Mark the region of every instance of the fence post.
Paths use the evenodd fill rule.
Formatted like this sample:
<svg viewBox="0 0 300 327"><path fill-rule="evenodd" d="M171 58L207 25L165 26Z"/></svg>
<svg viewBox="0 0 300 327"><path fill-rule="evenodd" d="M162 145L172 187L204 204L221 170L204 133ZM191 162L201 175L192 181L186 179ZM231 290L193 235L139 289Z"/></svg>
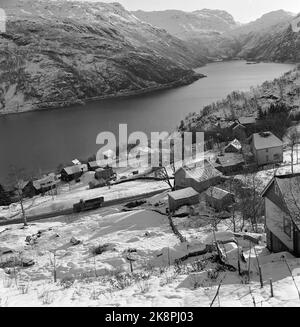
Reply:
<svg viewBox="0 0 300 327"><path fill-rule="evenodd" d="M273 289L272 278L270 278L269 282L270 280L270 287L271 297L274 297Z"/></svg>
<svg viewBox="0 0 300 327"><path fill-rule="evenodd" d="M262 289L263 287L263 283L262 274L261 267L259 264L259 269L260 283Z"/></svg>

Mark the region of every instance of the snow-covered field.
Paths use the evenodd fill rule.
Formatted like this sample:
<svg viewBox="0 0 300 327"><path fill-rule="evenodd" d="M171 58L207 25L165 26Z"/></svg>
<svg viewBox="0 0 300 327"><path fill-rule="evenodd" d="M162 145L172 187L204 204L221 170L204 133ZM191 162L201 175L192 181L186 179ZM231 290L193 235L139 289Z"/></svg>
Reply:
<svg viewBox="0 0 300 327"><path fill-rule="evenodd" d="M135 196L160 190L164 190L168 188L168 185L162 181L131 181L121 184L114 185L109 188L108 186L90 190L87 184L83 183L73 184L69 187L68 184L59 187L58 191L58 195L37 196L31 199L25 199L24 204L27 216L39 215L40 214L72 208L74 203L78 203L81 199L85 200L103 196L106 201L128 197ZM0 218L6 219L21 217L21 209L19 203L15 203L7 207L0 207Z"/></svg>
<svg viewBox="0 0 300 327"><path fill-rule="evenodd" d="M25 229L18 225L0 228L0 245L15 252L1 255L1 266L11 258L18 260L25 258L34 260L35 265L25 268L8 268L0 269L0 306L171 306L209 306L214 298L218 285L222 281L219 294L213 306L253 306L255 301L255 306L299 306L300 300L288 268L281 255L286 255L288 264L293 272L296 283L300 284L300 260L287 253L272 255L265 248L264 235L255 235L261 238L260 244L255 247L262 270L264 287L260 287L257 263L252 246L250 251L249 241L234 237L225 224L221 223L216 234L217 240L232 240L224 246L228 262L233 266L237 267L237 247L233 240L237 240L247 262L241 267L250 267L250 282L248 283L234 271L227 270L215 261L211 253L192 258L175 265L175 260L191 252L202 250L214 240L210 221L203 217L177 218L173 220L180 231L187 239L187 243L181 243L171 230L167 217L151 210L158 201L162 203L167 199L164 195L153 197L146 206L132 211L124 212L121 206L114 208L104 208L97 212L89 215L63 217L35 222ZM103 253L95 255L91 249L105 245ZM269 277L273 279L274 297L270 297ZM76 245L69 243L72 237L82 242ZM134 260L132 274L127 256ZM54 252L57 281L54 283ZM25 242L26 236L34 236L29 244Z"/></svg>
<svg viewBox="0 0 300 327"><path fill-rule="evenodd" d="M300 260L288 253L270 254L266 247L264 233L251 235L261 241L256 245L241 237L233 236L230 219L221 221L214 236L212 225L213 212L202 201L197 209L197 217L173 218L173 221L187 242L181 243L170 227L168 217L164 215L167 207L167 183L157 181L133 181L90 191L86 182L61 187L57 196L36 197L25 201L26 212L31 215L68 208L75 202L93 197L104 196L106 200L122 198L162 190L161 194L149 198L146 203L130 211L125 211L122 205L100 209L91 213L72 215L37 221L25 228L21 225L15 225L0 227L0 306L191 306L210 306L221 282L220 292L212 306L299 306L300 300L297 290L300 285ZM246 262L241 262L243 276L216 261L215 252L210 252L188 258L181 262L175 261L191 253L202 251L214 243L215 239L227 242L222 247L227 264L237 269L238 255L242 252ZM269 169L254 174L260 192L274 175L275 169ZM10 218L18 216L20 209L17 204L0 210L0 217ZM285 173L290 172L290 150L286 149L284 155L284 165L276 172ZM263 289L260 284L258 262L262 269ZM21 261L35 263L25 268L20 265ZM270 278L273 282L274 297L271 297ZM300 172L300 167L295 160L294 171ZM241 179L247 184L245 176L236 175ZM132 273L128 258L132 258ZM187 208L181 208L179 213L185 212ZM57 277L54 282L54 269ZM248 176L251 185L252 177Z"/></svg>

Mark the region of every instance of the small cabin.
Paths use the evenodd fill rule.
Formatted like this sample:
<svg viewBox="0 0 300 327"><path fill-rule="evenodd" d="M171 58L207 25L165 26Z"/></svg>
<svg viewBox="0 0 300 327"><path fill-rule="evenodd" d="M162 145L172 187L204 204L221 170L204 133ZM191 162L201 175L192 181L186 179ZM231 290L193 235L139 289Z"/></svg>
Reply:
<svg viewBox="0 0 300 327"><path fill-rule="evenodd" d="M85 164L78 164L80 165L75 165L63 168L61 172L61 180L67 182L69 182L73 180L77 180L81 177L83 173L88 171L87 165Z"/></svg>
<svg viewBox="0 0 300 327"><path fill-rule="evenodd" d="M240 140L235 139L229 143L224 149L224 152L227 153L240 153L242 149L242 146L240 142L238 141Z"/></svg>
<svg viewBox="0 0 300 327"><path fill-rule="evenodd" d="M170 212L174 212L181 207L185 205L194 205L198 204L200 200L199 195L199 193L189 186L188 188L183 189L168 193L169 210Z"/></svg>
<svg viewBox="0 0 300 327"><path fill-rule="evenodd" d="M230 206L234 203L234 195L231 193L227 191L217 187L212 187L206 191L205 194L206 204L212 207L218 211L228 210Z"/></svg>
<svg viewBox="0 0 300 327"><path fill-rule="evenodd" d="M243 156L243 155L236 153L226 153L222 155L217 157L216 162L217 166L216 166L219 171L226 175L228 175L241 171L245 162Z"/></svg>
<svg viewBox="0 0 300 327"><path fill-rule="evenodd" d="M175 189L182 189L186 188L191 187L199 193L203 192L209 188L209 187L217 185L221 182L222 173L215 168L208 160L204 160L197 165L189 167L182 167L177 170L174 175L175 181Z"/></svg>
<svg viewBox="0 0 300 327"><path fill-rule="evenodd" d="M88 162L87 165L89 171L95 171L100 168L101 168L101 167L97 161L90 161L92 162Z"/></svg>

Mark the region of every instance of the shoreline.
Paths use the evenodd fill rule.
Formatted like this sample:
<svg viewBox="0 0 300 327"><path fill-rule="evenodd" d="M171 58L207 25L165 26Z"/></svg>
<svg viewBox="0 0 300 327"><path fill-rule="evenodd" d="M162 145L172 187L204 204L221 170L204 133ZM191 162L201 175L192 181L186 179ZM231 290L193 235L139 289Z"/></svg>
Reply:
<svg viewBox="0 0 300 327"><path fill-rule="evenodd" d="M185 76L180 79L170 83L163 85L154 86L138 90L128 91L123 91L112 94L90 98L84 99L78 99L73 102L58 102L51 106L37 108L33 106L31 109L19 111L18 110L3 112L0 111L0 118L4 116L16 115L28 113L33 112L42 112L51 110L59 110L70 109L75 106L79 105L84 106L89 103L103 100L107 100L127 98L138 96L145 94L149 94L161 91L172 89L189 85L199 80L208 76L194 71L194 74L188 75L190 76ZM202 68L204 66L201 66L194 69ZM36 106L40 103L35 103Z"/></svg>

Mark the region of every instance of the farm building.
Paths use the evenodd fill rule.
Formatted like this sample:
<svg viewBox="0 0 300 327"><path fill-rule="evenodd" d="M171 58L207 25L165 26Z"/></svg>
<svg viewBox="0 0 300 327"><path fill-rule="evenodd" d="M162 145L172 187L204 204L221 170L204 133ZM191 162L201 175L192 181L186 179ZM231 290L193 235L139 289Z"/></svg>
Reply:
<svg viewBox="0 0 300 327"><path fill-rule="evenodd" d="M193 187L190 187L183 189L168 193L169 208L170 212L173 212L179 208L185 205L195 205L199 203L199 193L192 188Z"/></svg>
<svg viewBox="0 0 300 327"><path fill-rule="evenodd" d="M270 132L263 132L261 133L256 133L252 135L251 147L255 160L258 165L274 164L283 162L283 142L273 134Z"/></svg>
<svg viewBox="0 0 300 327"><path fill-rule="evenodd" d="M64 168L61 172L61 180L67 182L69 182L73 180L78 180L76 179L80 178L83 173L88 171L87 165L85 164L78 164L80 165L75 165L67 167Z"/></svg>
<svg viewBox="0 0 300 327"><path fill-rule="evenodd" d="M241 154L233 153L225 153L224 155L220 156L217 157L216 162L218 164L217 169L224 174L229 174L240 171L242 168L243 170L244 161L243 157Z"/></svg>
<svg viewBox="0 0 300 327"><path fill-rule="evenodd" d="M56 188L58 182L55 175L54 174L50 174L50 175L44 177L38 180L28 181L20 181L16 187L14 188L21 190L24 197L32 197L40 194L44 194L47 192Z"/></svg>
<svg viewBox="0 0 300 327"><path fill-rule="evenodd" d="M212 207L219 211L226 210L227 210L230 205L234 203L234 195L222 189L215 187L210 187L205 193L206 203Z"/></svg>
<svg viewBox="0 0 300 327"><path fill-rule="evenodd" d="M34 186L32 181L20 181L16 187L16 189L21 190L24 197L28 197L30 198L34 196L38 195L38 191L37 190Z"/></svg>
<svg viewBox="0 0 300 327"><path fill-rule="evenodd" d="M195 190L200 193L205 191L211 186L217 185L221 182L221 178L222 174L207 160L204 160L200 165L192 167L182 167L176 171L174 176L175 178L175 189L181 189L191 187Z"/></svg>
<svg viewBox="0 0 300 327"><path fill-rule="evenodd" d="M89 171L96 171L96 169L101 168L101 167L97 161L90 161L92 162L88 162L87 165Z"/></svg>
<svg viewBox="0 0 300 327"><path fill-rule="evenodd" d="M227 153L238 153L242 150L242 146L240 142L238 141L240 140L235 139L229 143L224 149L224 152Z"/></svg>
<svg viewBox="0 0 300 327"><path fill-rule="evenodd" d="M290 175L284 175L282 176L275 176L266 187L262 194L265 201L265 222L267 238L267 246L269 250L276 253L277 252L288 251L299 257L300 257L300 182L300 176Z"/></svg>
<svg viewBox="0 0 300 327"><path fill-rule="evenodd" d="M51 190L55 189L58 183L58 182L55 175L54 174L50 174L50 175L43 177L42 179L36 180L33 181L33 187L37 190L38 194L43 194L50 191Z"/></svg>

